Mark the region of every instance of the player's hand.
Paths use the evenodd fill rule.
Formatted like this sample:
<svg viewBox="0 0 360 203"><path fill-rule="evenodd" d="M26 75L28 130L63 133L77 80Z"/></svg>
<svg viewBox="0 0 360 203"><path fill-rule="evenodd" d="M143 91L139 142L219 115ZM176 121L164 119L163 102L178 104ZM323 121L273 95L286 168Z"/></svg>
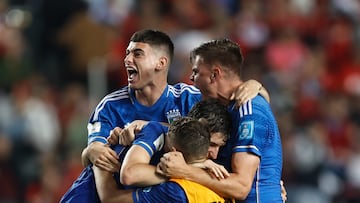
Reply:
<svg viewBox="0 0 360 203"><path fill-rule="evenodd" d="M135 135L148 123L148 121L140 120L135 120L126 126L121 132L119 138L119 144L126 146L131 144L135 139Z"/></svg>
<svg viewBox="0 0 360 203"><path fill-rule="evenodd" d="M258 95L260 90L262 86L258 81L254 80L251 79L251 80L246 81L239 86L232 94L230 98L230 100L235 100L238 107L245 103L249 100L253 98L257 95Z"/></svg>
<svg viewBox="0 0 360 203"><path fill-rule="evenodd" d="M88 146L88 150L89 160L96 166L102 169L103 170L111 172L118 172L120 168L120 164L116 152L109 147L110 146L99 142L93 142Z"/></svg>
<svg viewBox="0 0 360 203"><path fill-rule="evenodd" d="M119 138L123 129L119 127L115 127L114 129L110 131L110 134L108 138L107 139L108 143L111 145L115 145L119 143Z"/></svg>
<svg viewBox="0 0 360 203"><path fill-rule="evenodd" d="M156 172L160 174L168 177L177 178L185 178L188 170L191 170L185 161L183 156L181 152L176 151L174 152L169 152L164 154L159 163L157 166Z"/></svg>
<svg viewBox="0 0 360 203"><path fill-rule="evenodd" d="M215 176L218 179L223 179L230 176L230 175L227 170L226 170L224 166L221 165L216 163L209 159L206 160L206 161L202 163L205 169L209 172L211 176Z"/></svg>

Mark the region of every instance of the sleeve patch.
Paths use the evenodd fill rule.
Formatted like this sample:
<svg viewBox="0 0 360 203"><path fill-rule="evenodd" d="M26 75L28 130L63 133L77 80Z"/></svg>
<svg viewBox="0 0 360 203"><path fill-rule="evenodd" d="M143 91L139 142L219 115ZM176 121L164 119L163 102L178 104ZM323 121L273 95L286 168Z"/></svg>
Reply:
<svg viewBox="0 0 360 203"><path fill-rule="evenodd" d="M254 121L245 121L244 123L243 121L239 127L239 140L246 140L251 139L253 138L254 130Z"/></svg>
<svg viewBox="0 0 360 203"><path fill-rule="evenodd" d="M88 135L92 135L90 134L94 133L100 132L101 127L101 123L99 122L95 122L94 124L88 123L87 130L88 128Z"/></svg>

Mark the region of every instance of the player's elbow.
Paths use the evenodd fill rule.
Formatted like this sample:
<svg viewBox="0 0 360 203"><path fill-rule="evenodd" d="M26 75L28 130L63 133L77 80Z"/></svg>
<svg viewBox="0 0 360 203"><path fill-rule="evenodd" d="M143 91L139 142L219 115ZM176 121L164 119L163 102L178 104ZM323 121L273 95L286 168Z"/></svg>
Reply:
<svg viewBox="0 0 360 203"><path fill-rule="evenodd" d="M133 185L137 183L137 180L135 176L137 176L132 172L135 171L130 169L130 168L123 168L121 171L120 176L120 180L121 184L126 185Z"/></svg>
<svg viewBox="0 0 360 203"><path fill-rule="evenodd" d="M240 200L245 200L248 195L248 191L247 193L245 192L236 192L236 194L232 195L235 199Z"/></svg>
<svg viewBox="0 0 360 203"><path fill-rule="evenodd" d="M250 192L251 188L251 184L249 185L240 184L238 187L234 188L235 189L231 192L230 197L231 197L238 200L245 200Z"/></svg>
<svg viewBox="0 0 360 203"><path fill-rule="evenodd" d="M88 147L84 148L81 154L81 162L84 167L88 166L90 164L90 160L88 158L88 148L86 148Z"/></svg>

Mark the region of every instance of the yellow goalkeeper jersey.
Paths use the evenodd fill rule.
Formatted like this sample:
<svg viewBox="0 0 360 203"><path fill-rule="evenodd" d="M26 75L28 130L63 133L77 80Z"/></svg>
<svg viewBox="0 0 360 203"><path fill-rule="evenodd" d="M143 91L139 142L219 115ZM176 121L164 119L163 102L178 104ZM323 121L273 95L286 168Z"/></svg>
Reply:
<svg viewBox="0 0 360 203"><path fill-rule="evenodd" d="M202 185L192 181L181 179L171 179L169 180L177 183L182 187L186 194L189 203L232 203L236 201L225 199L210 189Z"/></svg>

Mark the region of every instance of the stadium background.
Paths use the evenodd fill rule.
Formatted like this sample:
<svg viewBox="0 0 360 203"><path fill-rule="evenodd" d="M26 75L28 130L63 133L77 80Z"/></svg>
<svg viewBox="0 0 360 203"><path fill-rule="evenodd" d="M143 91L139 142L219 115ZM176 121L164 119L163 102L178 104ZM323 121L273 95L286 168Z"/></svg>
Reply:
<svg viewBox="0 0 360 203"><path fill-rule="evenodd" d="M360 1L355 0L119 0L0 0L0 203L24 202L33 203L57 202L81 171L80 154L87 141L86 123L93 107L106 93L126 84L126 76L123 67L123 60L129 37L134 31L144 28L159 29L169 34L175 42L175 59L169 75L169 83L190 82L188 78L190 71L188 55L189 51L203 41L219 37L228 37L239 43L245 56L246 78L253 78L261 81L270 93L272 106L279 124L283 141L284 156L283 179L288 192L288 203L343 203L360 202L360 28Z"/></svg>

